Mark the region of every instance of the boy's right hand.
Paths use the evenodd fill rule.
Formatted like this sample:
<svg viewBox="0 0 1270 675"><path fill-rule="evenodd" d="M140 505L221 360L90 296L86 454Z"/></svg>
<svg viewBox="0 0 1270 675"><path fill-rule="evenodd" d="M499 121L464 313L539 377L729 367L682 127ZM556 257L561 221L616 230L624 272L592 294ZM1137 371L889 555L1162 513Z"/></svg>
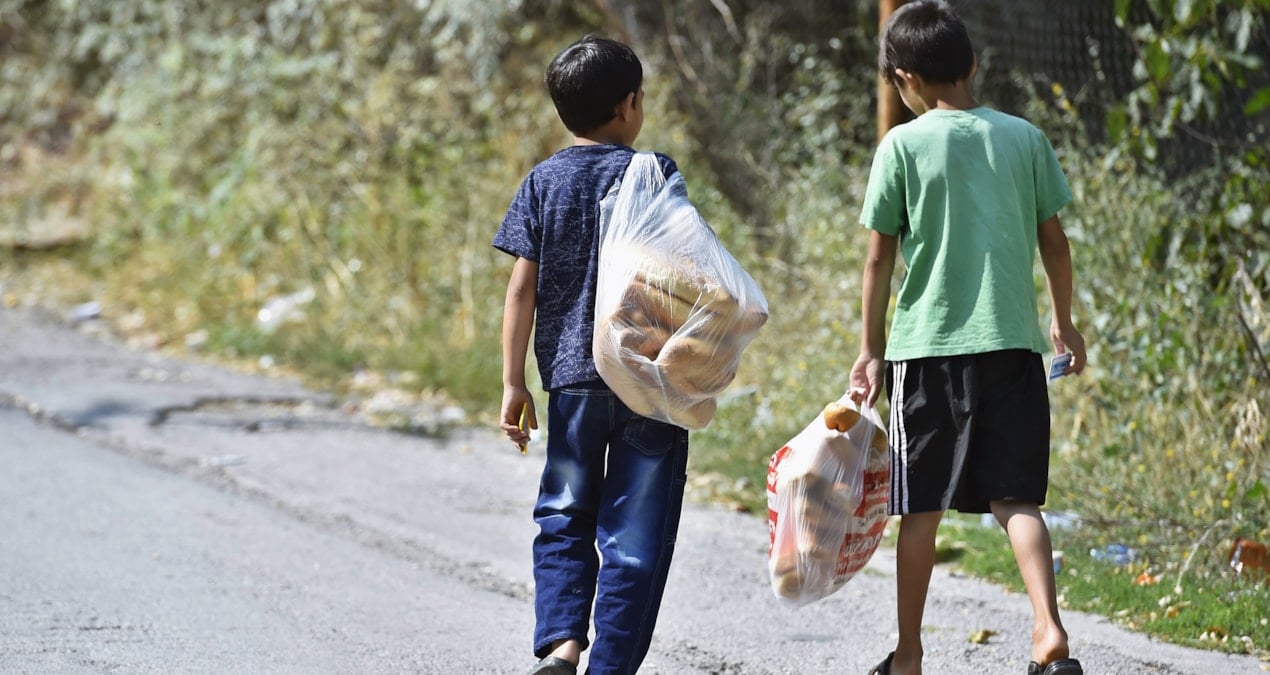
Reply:
<svg viewBox="0 0 1270 675"><path fill-rule="evenodd" d="M537 429L536 412L531 394L526 387L505 387L501 410L500 427L511 441L519 447L523 446L529 442L530 438L529 429ZM526 428L522 429L519 424L522 412L526 407Z"/></svg>
<svg viewBox="0 0 1270 675"><path fill-rule="evenodd" d="M869 407L873 407L880 395L885 371L885 360L862 352L851 369L849 389L853 390L852 397L858 404L862 402Z"/></svg>

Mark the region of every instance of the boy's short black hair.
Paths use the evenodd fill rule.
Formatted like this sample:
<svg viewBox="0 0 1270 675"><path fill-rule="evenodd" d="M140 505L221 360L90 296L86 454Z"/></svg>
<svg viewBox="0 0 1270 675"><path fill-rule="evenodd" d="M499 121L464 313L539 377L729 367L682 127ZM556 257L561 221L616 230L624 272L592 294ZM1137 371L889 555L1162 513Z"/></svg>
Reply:
<svg viewBox="0 0 1270 675"><path fill-rule="evenodd" d="M572 132L581 133L593 130L613 119L615 106L630 94L639 92L642 81L642 65L632 49L618 41L588 35L564 49L550 63L545 78L546 85L562 122Z"/></svg>
<svg viewBox="0 0 1270 675"><path fill-rule="evenodd" d="M882 32L879 51L879 68L883 76L893 83L897 82L896 68L920 75L927 82L951 84L966 78L972 73L975 61L973 46L965 26L951 5L944 0L917 0L900 7L890 16Z"/></svg>

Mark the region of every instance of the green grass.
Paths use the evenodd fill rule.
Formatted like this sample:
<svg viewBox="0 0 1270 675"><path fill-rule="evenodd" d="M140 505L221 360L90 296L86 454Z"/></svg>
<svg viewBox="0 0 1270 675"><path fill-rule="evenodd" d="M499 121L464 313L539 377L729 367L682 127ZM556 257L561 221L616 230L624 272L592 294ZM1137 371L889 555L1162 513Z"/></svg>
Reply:
<svg viewBox="0 0 1270 675"><path fill-rule="evenodd" d="M1179 567L1144 556L1124 566L1093 558L1091 551L1105 546L1085 530L1054 528L1051 532L1055 550L1063 553L1061 568L1055 578L1061 607L1105 616L1132 630L1143 632L1163 641L1191 647L1235 653L1266 654L1270 646L1270 587L1261 576L1235 576L1226 564L1230 541L1201 544L1185 573ZM1024 591L1008 540L999 526L981 527L978 516L949 515L941 525L939 536L942 561L967 574L1020 593Z"/></svg>

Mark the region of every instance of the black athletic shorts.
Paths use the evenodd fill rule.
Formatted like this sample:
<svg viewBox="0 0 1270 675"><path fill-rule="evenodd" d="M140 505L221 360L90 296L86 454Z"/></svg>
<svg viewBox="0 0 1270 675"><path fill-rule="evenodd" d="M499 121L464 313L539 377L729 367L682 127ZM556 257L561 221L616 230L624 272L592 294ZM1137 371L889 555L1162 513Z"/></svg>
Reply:
<svg viewBox="0 0 1270 675"><path fill-rule="evenodd" d="M958 356L925 358L889 363L886 386L890 395L891 484L888 511L893 515L954 509L969 513L987 513L992 500L1019 500L1043 505L1048 487L1050 417L1046 376L1040 354L1026 350L1010 350Z"/></svg>

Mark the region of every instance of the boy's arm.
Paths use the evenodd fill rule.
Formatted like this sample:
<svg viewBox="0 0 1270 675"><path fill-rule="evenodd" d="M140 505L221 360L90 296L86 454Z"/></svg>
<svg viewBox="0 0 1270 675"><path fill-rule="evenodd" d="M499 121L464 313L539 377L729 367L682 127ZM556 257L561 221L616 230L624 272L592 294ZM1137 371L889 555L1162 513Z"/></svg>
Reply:
<svg viewBox="0 0 1270 675"><path fill-rule="evenodd" d="M1086 361L1086 350L1084 338L1074 326L1071 314L1071 306L1073 290L1073 273L1069 243L1058 218L1055 214L1038 225L1038 245L1047 283L1052 311L1050 337L1057 353L1071 352L1072 360L1064 373L1079 373L1084 369Z"/></svg>
<svg viewBox="0 0 1270 675"><path fill-rule="evenodd" d="M850 388L865 390L862 399L870 406L874 405L880 394L885 367L885 352L886 344L885 319L890 297L890 287L898 244L898 237L871 230L863 277L862 321L863 329L860 354L851 371L850 378Z"/></svg>
<svg viewBox="0 0 1270 675"><path fill-rule="evenodd" d="M518 426L522 407L528 406L527 420L529 428L538 429L532 397L526 385L525 374L528 345L535 317L538 263L524 258L516 258L507 288L504 308L502 342L504 391L502 401L500 426L510 440L519 446L528 442L529 434Z"/></svg>

